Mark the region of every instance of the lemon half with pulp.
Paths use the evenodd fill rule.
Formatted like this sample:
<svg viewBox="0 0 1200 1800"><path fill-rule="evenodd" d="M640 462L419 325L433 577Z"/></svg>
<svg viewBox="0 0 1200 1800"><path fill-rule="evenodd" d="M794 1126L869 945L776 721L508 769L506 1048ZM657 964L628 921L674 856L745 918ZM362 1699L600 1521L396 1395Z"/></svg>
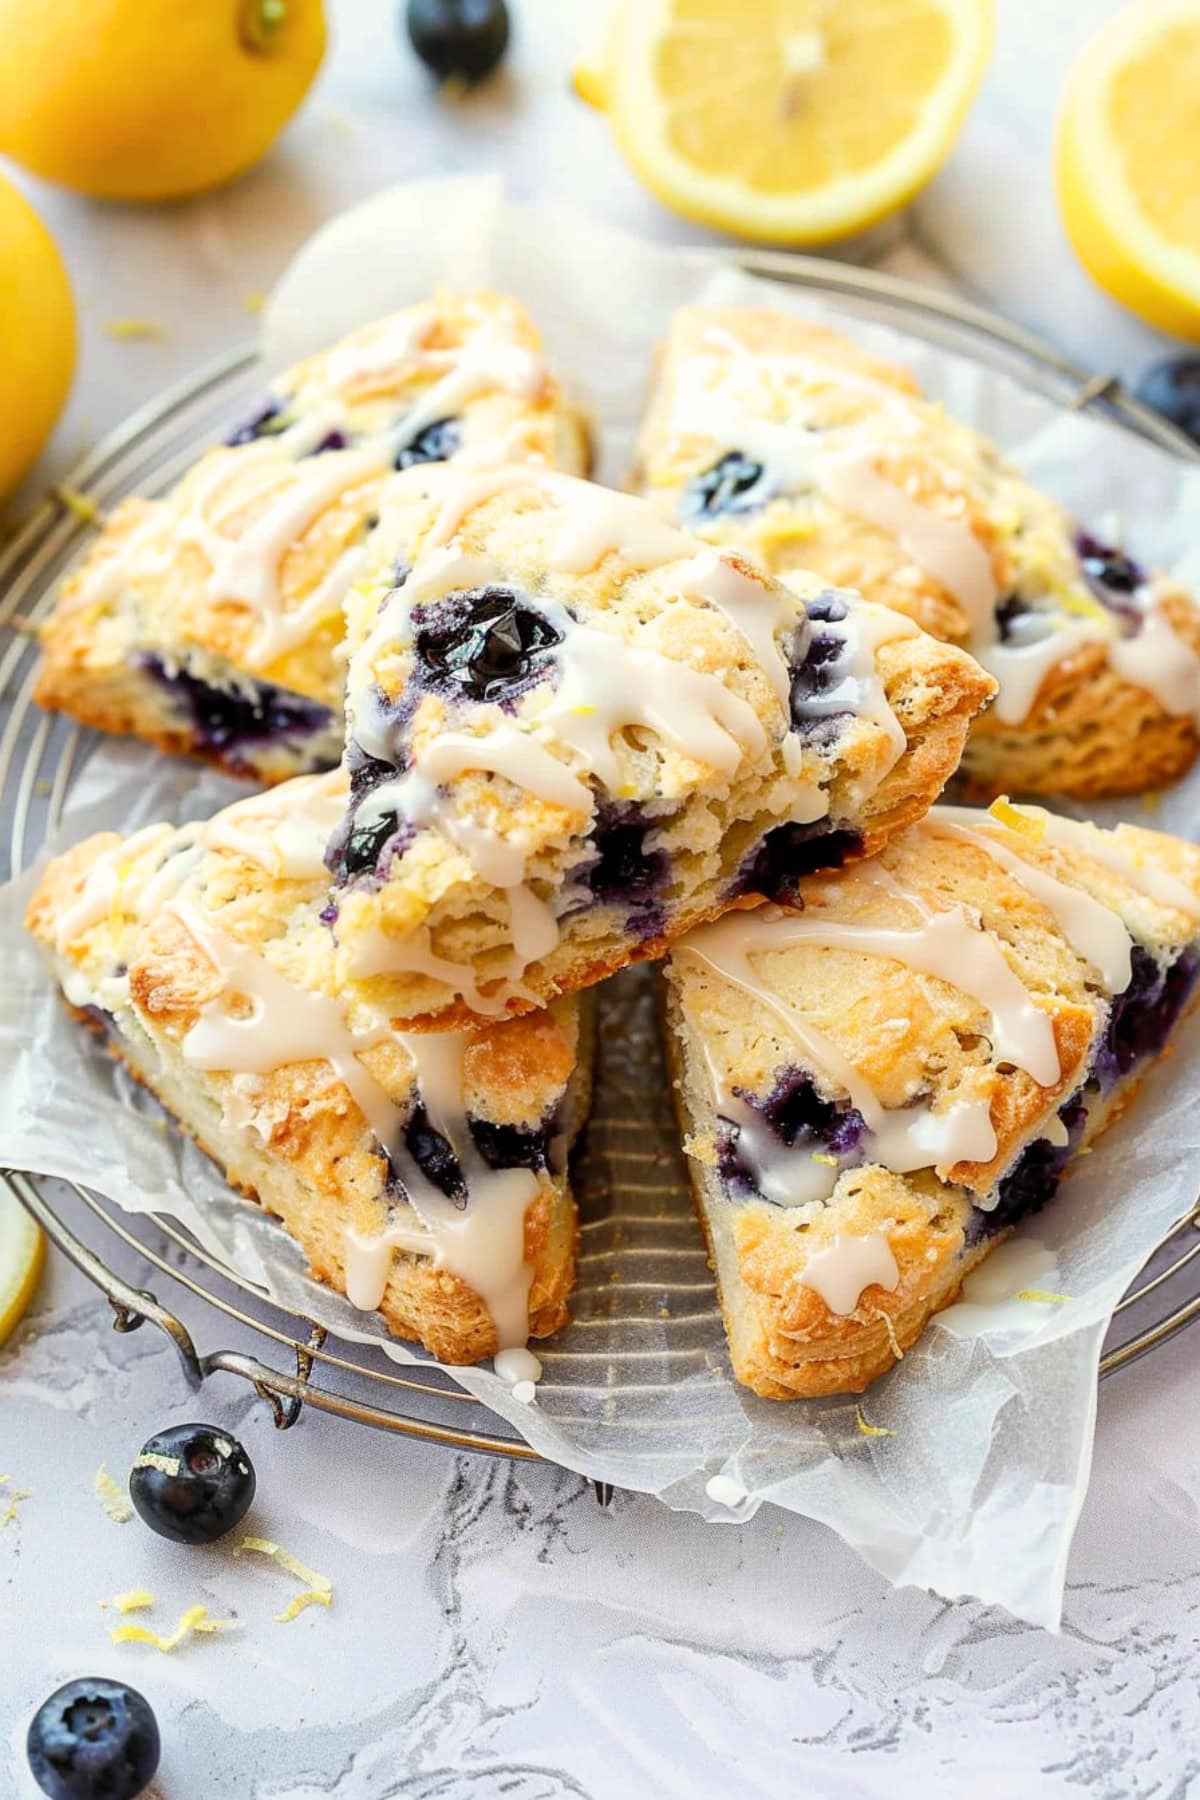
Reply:
<svg viewBox="0 0 1200 1800"><path fill-rule="evenodd" d="M1056 141L1056 182L1064 223L1076 253L1097 282L1113 297L1152 324L1183 337L1200 340L1200 4L1195 0L1138 0L1115 17L1086 47L1070 74L1060 110Z"/></svg>
<svg viewBox="0 0 1200 1800"><path fill-rule="evenodd" d="M863 229L902 205L936 172L951 148L989 58L993 25L992 0L626 0L618 7L600 61L575 73L578 92L608 113L619 146L639 177L664 203L697 220L756 240L791 244L817 243Z"/></svg>

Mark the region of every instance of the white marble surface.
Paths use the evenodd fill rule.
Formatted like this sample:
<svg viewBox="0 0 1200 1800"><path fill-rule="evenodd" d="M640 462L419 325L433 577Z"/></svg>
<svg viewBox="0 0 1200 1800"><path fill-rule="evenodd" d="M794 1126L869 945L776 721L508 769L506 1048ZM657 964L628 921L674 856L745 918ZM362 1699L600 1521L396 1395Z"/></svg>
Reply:
<svg viewBox="0 0 1200 1800"><path fill-rule="evenodd" d="M348 1800L663 1796L882 1795L1169 1797L1200 1795L1200 1560L1196 1342L1182 1339L1104 1385L1094 1473L1071 1564L1065 1628L1057 1639L985 1609L887 1589L821 1528L765 1510L745 1529L719 1529L621 1495L606 1513L574 1478L536 1467L498 1465L391 1440L312 1414L286 1435L227 1378L189 1399L169 1344L149 1330L119 1339L93 1290L55 1259L30 1319L0 1355L0 1469L31 1493L0 1533L0 1800L33 1800L20 1743L30 1710L59 1681L82 1671L124 1672L150 1695L165 1728L160 1800ZM505 171L518 194L566 199L667 241L698 236L643 196L614 154L602 123L569 96L568 66L601 9L565 0L520 0L517 49L502 80L462 106L444 109L394 42L388 0L332 0L337 46L312 102L267 165L229 192L179 208L133 212L36 192L72 266L85 330L77 393L38 478L55 473L137 402L254 328L244 297L267 286L314 224L376 187L404 176L487 166ZM1085 0L1003 0L994 72L950 166L903 224L875 240L876 261L980 294L1089 362L1132 375L1162 344L1093 290L1060 239L1048 178L1052 100L1074 45L1113 8ZM152 1428L200 1414L242 1432L260 1471L253 1525L335 1579L335 1606L273 1623L292 1585L274 1569L180 1551L103 1516L90 1492L98 1464L120 1471ZM156 1626L197 1600L244 1621L238 1636L199 1640L168 1659L144 1647L111 1648L99 1599L144 1581L156 1594ZM135 314L161 323L163 343L112 343L103 322Z"/></svg>

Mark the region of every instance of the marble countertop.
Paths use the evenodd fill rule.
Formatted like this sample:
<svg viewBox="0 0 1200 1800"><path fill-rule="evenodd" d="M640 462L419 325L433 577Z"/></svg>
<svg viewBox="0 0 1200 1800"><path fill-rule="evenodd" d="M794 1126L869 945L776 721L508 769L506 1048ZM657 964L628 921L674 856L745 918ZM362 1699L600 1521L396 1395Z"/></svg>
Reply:
<svg viewBox="0 0 1200 1800"><path fill-rule="evenodd" d="M578 1478L542 1466L489 1462L360 1430L311 1412L283 1435L242 1385L217 1377L199 1399L188 1396L171 1345L151 1330L115 1337L106 1305L79 1275L54 1257L31 1316L0 1354L0 1471L27 1493L0 1532L0 1620L5 1642L0 1718L0 1799L35 1800L21 1745L29 1712L56 1683L82 1671L123 1673L153 1699L165 1736L159 1800L461 1800L700 1796L1010 1796L1182 1797L1199 1792L1200 1558L1196 1340L1179 1339L1102 1387L1094 1473L1070 1565L1064 1631L1055 1637L985 1608L888 1588L821 1527L765 1509L746 1527L717 1528L629 1495L603 1510ZM132 211L35 191L71 266L83 322L77 390L29 496L139 402L255 328L250 305L317 223L384 183L436 171L500 169L517 195L564 199L666 242L703 236L644 196L613 151L603 124L569 94L568 67L595 25L583 0L518 0L519 39L503 77L455 107L439 102L395 42L388 0L331 0L336 46L312 101L267 163L231 190L178 208ZM1113 8L1096 0L1003 0L993 72L949 167L904 219L857 249L879 265L980 297L1095 366L1133 376L1164 344L1095 291L1069 255L1056 220L1047 170L1054 97L1073 48ZM119 1474L149 1431L199 1414L242 1434L260 1471L253 1525L335 1581L334 1606L273 1622L295 1587L275 1566L183 1552L103 1515L91 1490L100 1463ZM244 1626L163 1657L145 1646L111 1647L99 1600L142 1583L154 1591L157 1630L198 1601ZM162 341L113 342L104 324L131 315L158 323Z"/></svg>

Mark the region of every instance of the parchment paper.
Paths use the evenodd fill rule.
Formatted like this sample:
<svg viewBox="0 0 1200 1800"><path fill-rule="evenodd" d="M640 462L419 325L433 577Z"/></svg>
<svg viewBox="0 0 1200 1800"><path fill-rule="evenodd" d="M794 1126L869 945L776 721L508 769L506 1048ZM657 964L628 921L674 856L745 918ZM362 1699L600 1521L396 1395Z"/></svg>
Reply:
<svg viewBox="0 0 1200 1800"><path fill-rule="evenodd" d="M567 1466L721 1521L747 1519L765 1502L826 1522L891 1581L994 1602L1035 1623L1057 1625L1070 1538L1086 1486L1095 1414L1097 1359L1111 1309L1158 1241L1193 1204L1200 1147L1200 1017L1184 1030L1176 1054L1149 1078L1136 1108L1069 1177L1056 1201L972 1280L967 1301L948 1311L863 1401L761 1402L732 1383L699 1236L690 1213L655 1036L651 973L611 982L604 993L599 1106L577 1176L584 1220L575 1321L549 1349L536 1403L522 1404L486 1368L453 1373L542 1452ZM1065 413L1000 374L789 288L714 269L711 259L653 247L564 210L514 208L491 180L457 179L392 190L332 222L308 242L282 280L264 316L264 356L275 367L440 284L485 283L516 294L533 308L557 367L570 373L597 421L601 478L618 481L627 467L653 349L673 308L696 298L753 296L846 326L863 342L906 359L933 394L992 434L1093 527L1119 525L1132 552L1200 580L1200 472L1094 419ZM0 1066L11 1072L0 1097L0 1161L85 1183L133 1211L167 1212L275 1297L402 1362L422 1359L382 1338L374 1320L308 1280L300 1254L258 1210L241 1202L67 1017L20 922L32 874L3 891L0 918ZM102 745L75 784L55 849L98 829L207 814L241 789L137 745ZM1200 813L1200 774L1179 786L1157 810L1104 808L1193 836ZM1028 1287L1067 1296L1058 1303L1014 1300Z"/></svg>

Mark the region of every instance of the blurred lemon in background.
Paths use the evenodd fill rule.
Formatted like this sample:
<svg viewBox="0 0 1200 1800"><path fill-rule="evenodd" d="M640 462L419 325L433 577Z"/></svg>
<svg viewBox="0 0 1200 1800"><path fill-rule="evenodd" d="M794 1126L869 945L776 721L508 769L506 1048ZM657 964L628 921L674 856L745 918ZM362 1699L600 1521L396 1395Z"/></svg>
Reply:
<svg viewBox="0 0 1200 1800"><path fill-rule="evenodd" d="M67 273L53 239L24 197L8 182L0 179L0 420L0 499L12 490L38 455L67 397L74 368L76 344L75 312Z"/></svg>
<svg viewBox="0 0 1200 1800"><path fill-rule="evenodd" d="M1074 248L1093 277L1111 295L1154 325L1187 338L1200 339L1200 4L1195 0L1139 0L1119 13L1087 46L1070 73L1060 112L1056 144L1056 178L1064 223Z"/></svg>
<svg viewBox="0 0 1200 1800"><path fill-rule="evenodd" d="M793 245L819 243L864 228L901 206L937 171L953 144L986 65L992 41L992 0L622 0L599 62L576 71L577 92L608 113L618 144L640 178L664 203L697 220L750 238Z"/></svg>
<svg viewBox="0 0 1200 1800"><path fill-rule="evenodd" d="M45 1242L41 1230L8 1190L0 1190L0 1345L9 1337L30 1303L41 1275L45 1259Z"/></svg>
<svg viewBox="0 0 1200 1800"><path fill-rule="evenodd" d="M191 194L228 180L260 159L303 99L324 54L325 30L321 0L0 0L0 150L32 172L88 195L129 200L160 200Z"/></svg>

